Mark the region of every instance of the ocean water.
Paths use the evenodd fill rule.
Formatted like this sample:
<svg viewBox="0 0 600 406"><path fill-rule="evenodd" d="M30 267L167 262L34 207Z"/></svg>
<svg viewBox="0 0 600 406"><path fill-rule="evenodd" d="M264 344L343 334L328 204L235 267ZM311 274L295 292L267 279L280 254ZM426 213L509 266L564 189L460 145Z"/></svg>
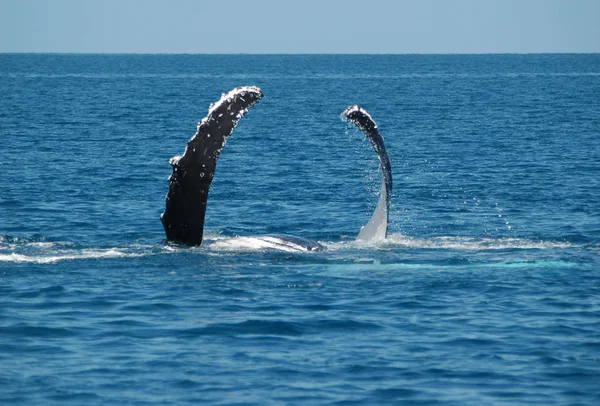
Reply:
<svg viewBox="0 0 600 406"><path fill-rule="evenodd" d="M187 404L242 405L295 404L600 405L600 55L72 55L0 54L0 405L156 405ZM240 85L258 85L266 95L238 125L220 157L207 208L205 245L191 249L167 243L159 218L168 188L169 158L182 153L198 122L222 93ZM343 109L356 102L367 109L378 124L391 158L394 183L389 239L382 243L363 244L353 241L375 206L381 183L376 156L360 131L339 120ZM277 232L318 240L329 249L320 253L260 247L251 237Z"/></svg>

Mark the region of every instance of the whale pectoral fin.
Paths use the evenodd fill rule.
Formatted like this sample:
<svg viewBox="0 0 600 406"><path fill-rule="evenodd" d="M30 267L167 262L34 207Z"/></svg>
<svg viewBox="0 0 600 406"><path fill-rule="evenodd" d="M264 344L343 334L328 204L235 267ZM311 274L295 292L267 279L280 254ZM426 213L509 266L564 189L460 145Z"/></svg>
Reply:
<svg viewBox="0 0 600 406"><path fill-rule="evenodd" d="M209 107L208 115L198 123L197 132L187 144L186 149L181 159L186 164L190 162L198 164L210 165L214 168L216 161L228 138L232 133L240 119L247 113L249 109L264 96L260 88L253 86L245 86L243 87L238 87L229 92L222 95L221 99Z"/></svg>
<svg viewBox="0 0 600 406"><path fill-rule="evenodd" d="M383 185L378 204L370 220L361 230L357 238L358 240L369 241L375 241L385 239L387 236L389 217L389 206L393 183L392 181L391 164L383 138L379 132L377 125L366 110L356 104L348 107L342 114L342 117L349 120L362 130L370 142L378 156L383 179Z"/></svg>
<svg viewBox="0 0 600 406"><path fill-rule="evenodd" d="M250 86L238 87L223 95L220 100L210 106L207 116L199 122L195 135L188 141L184 154L180 157L173 157L170 161L172 168L172 173L169 179L169 191L166 198L166 208L160 217L168 240L191 245L200 245L202 241L206 208L209 190L216 168L217 160L228 138L232 133L238 122L247 112L249 108L258 102L263 96L262 92L258 87Z"/></svg>

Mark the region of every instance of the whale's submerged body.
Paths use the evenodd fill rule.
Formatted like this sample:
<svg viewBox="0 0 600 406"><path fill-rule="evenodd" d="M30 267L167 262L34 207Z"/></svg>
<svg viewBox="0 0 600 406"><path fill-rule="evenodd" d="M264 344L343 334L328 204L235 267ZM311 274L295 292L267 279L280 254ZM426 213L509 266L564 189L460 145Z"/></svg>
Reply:
<svg viewBox="0 0 600 406"><path fill-rule="evenodd" d="M238 87L223 95L220 100L210 106L207 116L198 123L196 134L188 141L183 155L171 158L172 173L169 179L169 189L166 199L166 207L161 217L168 241L189 245L199 245L203 242L205 216L209 191L214 175L218 158L228 138L232 133L238 122L252 106L262 99L263 93L258 87L252 86ZM377 126L367 111L357 105L348 107L342 115L359 127L369 139L378 156L383 176L383 187L378 204L370 220L361 230L356 239L366 241L378 241L386 238L389 218L389 204L392 187L392 179L390 162L383 139L379 133ZM268 235L256 237L239 237L236 243L256 248L295 251L322 251L326 248L320 243L300 237L287 235Z"/></svg>

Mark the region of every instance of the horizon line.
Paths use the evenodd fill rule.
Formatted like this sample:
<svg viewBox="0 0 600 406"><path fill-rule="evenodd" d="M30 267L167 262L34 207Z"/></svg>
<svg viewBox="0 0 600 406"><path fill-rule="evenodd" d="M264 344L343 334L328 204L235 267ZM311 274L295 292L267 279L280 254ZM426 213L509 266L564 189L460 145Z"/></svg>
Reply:
<svg viewBox="0 0 600 406"><path fill-rule="evenodd" d="M430 55L448 56L451 55L546 55L593 55L600 54L600 51L594 52L564 52L560 51L554 52L455 52L430 52L382 53L375 53L371 52L363 53L325 52L310 52L306 53L300 52L279 53L275 52L254 53L250 52L171 52L76 52L44 51L40 52L32 51L0 51L4 55L9 54L26 55L24 54L47 55L147 55L195 55L228 56L320 56L407 56Z"/></svg>

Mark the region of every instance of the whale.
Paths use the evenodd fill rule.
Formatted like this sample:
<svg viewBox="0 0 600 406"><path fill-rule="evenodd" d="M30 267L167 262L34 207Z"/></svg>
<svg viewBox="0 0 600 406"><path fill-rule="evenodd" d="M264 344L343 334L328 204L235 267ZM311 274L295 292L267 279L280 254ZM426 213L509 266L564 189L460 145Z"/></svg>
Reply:
<svg viewBox="0 0 600 406"><path fill-rule="evenodd" d="M165 201L165 209L160 218L169 242L191 246L199 246L203 243L205 218L210 187L217 167L217 161L225 145L241 118L245 116L251 108L263 98L262 90L255 86L240 86L222 95L218 101L210 105L207 116L198 122L196 132L187 143L183 155L172 157L169 162L172 168L172 172L168 179L169 188ZM386 238L389 219L389 205L392 188L391 165L383 139L378 130L377 126L367 111L358 105L347 107L341 117L353 123L362 130L371 143L379 159L382 173L383 185L377 206L369 222L363 227L358 235L357 240L364 241L378 241ZM262 248L281 249L292 251L323 251L327 248L320 243L301 237L283 234L251 237L254 246Z"/></svg>

